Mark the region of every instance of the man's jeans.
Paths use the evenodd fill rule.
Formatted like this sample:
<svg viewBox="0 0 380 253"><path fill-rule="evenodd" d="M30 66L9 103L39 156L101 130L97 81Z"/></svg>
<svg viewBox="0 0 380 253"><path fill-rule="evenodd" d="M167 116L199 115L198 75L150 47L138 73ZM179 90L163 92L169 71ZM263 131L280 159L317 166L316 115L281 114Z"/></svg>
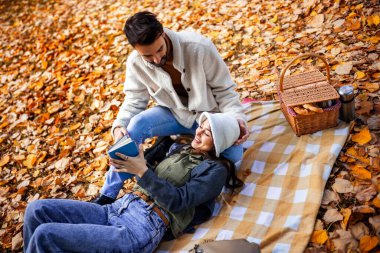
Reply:
<svg viewBox="0 0 380 253"><path fill-rule="evenodd" d="M148 204L138 197L132 194L127 194L111 205L101 206L97 204L72 200L60 199L48 199L33 201L27 207L24 218L24 252L32 253L39 252L144 252L151 252L157 247L165 233L166 229L165 225L161 218L151 208Z"/></svg>
<svg viewBox="0 0 380 253"><path fill-rule="evenodd" d="M132 118L127 128L129 134L133 140L140 144L144 142L146 138L151 138L157 136L166 136L178 134L190 134L194 135L198 125L196 121L191 128L185 128L177 121L169 109L161 106L156 106L140 113ZM125 181L128 177L126 173L117 173L113 172L114 167L112 165L107 173L105 182L101 190L101 194L114 199L116 198ZM222 155L236 164L242 159L243 153L243 149L242 145L235 146L235 145L222 152Z"/></svg>

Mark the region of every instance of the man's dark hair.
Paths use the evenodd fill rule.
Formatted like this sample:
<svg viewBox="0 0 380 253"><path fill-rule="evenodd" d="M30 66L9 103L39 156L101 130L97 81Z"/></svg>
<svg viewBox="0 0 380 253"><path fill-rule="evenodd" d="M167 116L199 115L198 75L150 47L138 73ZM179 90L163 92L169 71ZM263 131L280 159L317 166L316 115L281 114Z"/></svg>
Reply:
<svg viewBox="0 0 380 253"><path fill-rule="evenodd" d="M144 12L139 12L135 14L126 21L124 28L124 32L129 42L134 48L136 44L143 45L149 45L153 43L163 32L163 27L161 23L157 20L156 15L152 13L147 11L142 11Z"/></svg>

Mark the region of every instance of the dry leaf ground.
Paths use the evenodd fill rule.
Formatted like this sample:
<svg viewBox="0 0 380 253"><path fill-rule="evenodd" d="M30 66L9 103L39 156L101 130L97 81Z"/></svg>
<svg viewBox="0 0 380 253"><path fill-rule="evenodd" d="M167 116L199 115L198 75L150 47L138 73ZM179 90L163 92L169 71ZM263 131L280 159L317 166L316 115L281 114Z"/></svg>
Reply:
<svg viewBox="0 0 380 253"><path fill-rule="evenodd" d="M380 68L379 52L380 30L379 4L377 0L355 1L326 0L296 1L244 1L179 1L75 0L71 1L33 0L8 1L2 0L0 4L0 209L0 251L21 251L23 213L28 202L35 199L52 197L89 200L99 191L108 162L105 150L112 141L109 131L123 97L122 90L126 57L132 50L122 33L122 27L126 18L136 11L146 9L156 13L165 26L174 30L193 29L212 39L228 65L237 84L242 99L249 98L260 100L276 99L275 81L279 70L292 58L304 52L314 52L324 54L330 65L335 85L353 84L356 89L356 107L358 118L352 126L349 138L336 163L327 185L314 232L308 247L307 252L330 251L379 251L378 238L380 231L380 189L379 162L380 100L379 90ZM295 71L303 71L303 64Z"/></svg>

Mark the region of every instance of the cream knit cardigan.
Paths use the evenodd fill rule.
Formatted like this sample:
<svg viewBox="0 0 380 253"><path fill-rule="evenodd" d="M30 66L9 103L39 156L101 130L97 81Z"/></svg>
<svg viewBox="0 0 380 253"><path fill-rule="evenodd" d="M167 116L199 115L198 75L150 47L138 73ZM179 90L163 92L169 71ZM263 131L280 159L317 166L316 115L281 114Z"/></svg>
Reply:
<svg viewBox="0 0 380 253"><path fill-rule="evenodd" d="M236 85L232 80L228 68L219 54L214 44L208 39L196 33L188 31L178 32L174 32L167 29L163 29L171 40L173 47L173 65L181 74L181 80L184 87L188 92L188 107L185 107L181 102L173 87L169 74L162 69L151 64L146 61L134 50L129 57L126 64L126 77L124 87L125 99L113 124L111 133L113 133L114 128L119 126L127 128L131 118L146 109L150 96L160 105L169 108L180 124L189 129L199 117L202 112L225 112L230 114L236 118L246 120L242 106L239 100L239 95L233 90Z"/></svg>

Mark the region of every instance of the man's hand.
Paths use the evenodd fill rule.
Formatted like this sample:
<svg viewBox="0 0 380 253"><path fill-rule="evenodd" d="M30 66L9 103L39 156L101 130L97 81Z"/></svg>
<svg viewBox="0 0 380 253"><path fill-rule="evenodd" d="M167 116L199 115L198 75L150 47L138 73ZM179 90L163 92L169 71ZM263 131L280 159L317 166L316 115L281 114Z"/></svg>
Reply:
<svg viewBox="0 0 380 253"><path fill-rule="evenodd" d="M250 134L250 133L246 124L244 120L238 119L238 121L240 129L240 134L239 138L235 143L235 145L239 145L246 141L248 138Z"/></svg>
<svg viewBox="0 0 380 253"><path fill-rule="evenodd" d="M116 127L114 130L114 136L115 142L116 142L125 135L128 135L128 133L126 129L122 127Z"/></svg>

